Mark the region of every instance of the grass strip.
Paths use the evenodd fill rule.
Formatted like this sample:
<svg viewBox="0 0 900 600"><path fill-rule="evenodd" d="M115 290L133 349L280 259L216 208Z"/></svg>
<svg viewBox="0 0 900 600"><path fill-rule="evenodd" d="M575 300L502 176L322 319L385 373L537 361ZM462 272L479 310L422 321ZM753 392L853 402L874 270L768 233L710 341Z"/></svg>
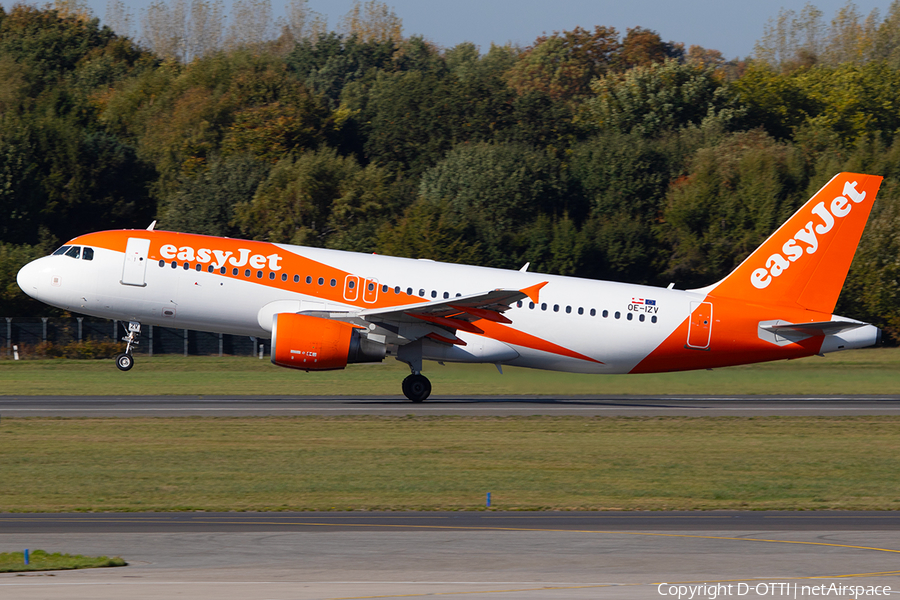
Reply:
<svg viewBox="0 0 900 600"><path fill-rule="evenodd" d="M593 510L830 509L900 510L900 417L833 417L697 418L675 417L259 417L251 418L3 419L0 428L0 464L4 464L0 511L339 510L484 510L486 492L492 492L492 507L502 510L575 509Z"/></svg>
<svg viewBox="0 0 900 600"><path fill-rule="evenodd" d="M126 561L119 557L110 558L105 556L95 557L57 553L49 553L43 550L34 550L29 553L29 564L24 564L24 552L10 552L0 553L0 573L59 570L127 566Z"/></svg>
<svg viewBox="0 0 900 600"><path fill-rule="evenodd" d="M834 353L820 357L702 371L639 375L588 375L551 372L508 367L501 376L493 365L426 364L425 373L432 381L435 395L667 395L690 394L723 395L842 395L857 394L880 395L896 394L900 387L900 347ZM389 359L384 364L352 365L342 371L311 373L282 368L252 357L182 357L169 355L152 357L136 356L136 367L127 373L118 372L111 360L0 360L0 395L315 395L400 396L400 382L409 373L407 366Z"/></svg>

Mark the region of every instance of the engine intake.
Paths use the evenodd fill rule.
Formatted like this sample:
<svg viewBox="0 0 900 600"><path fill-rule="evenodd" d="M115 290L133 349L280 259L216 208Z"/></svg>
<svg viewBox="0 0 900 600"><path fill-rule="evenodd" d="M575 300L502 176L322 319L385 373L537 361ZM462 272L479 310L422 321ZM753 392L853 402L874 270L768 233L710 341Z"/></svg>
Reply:
<svg viewBox="0 0 900 600"><path fill-rule="evenodd" d="M380 362L385 358L386 348L384 344L371 341L360 334L360 328L349 323L294 313L278 313L273 318L271 349L271 362L279 366L310 371L318 371L342 369L349 363Z"/></svg>

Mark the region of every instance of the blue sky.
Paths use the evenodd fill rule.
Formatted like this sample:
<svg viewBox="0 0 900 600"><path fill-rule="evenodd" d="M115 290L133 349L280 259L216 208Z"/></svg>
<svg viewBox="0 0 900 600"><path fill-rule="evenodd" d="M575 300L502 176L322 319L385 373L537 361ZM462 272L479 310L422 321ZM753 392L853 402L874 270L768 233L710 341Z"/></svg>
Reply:
<svg viewBox="0 0 900 600"><path fill-rule="evenodd" d="M405 35L420 34L443 47L450 47L465 41L473 42L486 51L492 42L503 44L507 42L526 46L543 33L599 25L612 26L623 32L629 27L639 26L655 30L666 40L720 50L727 58L744 57L752 53L754 42L760 38L767 20L777 15L781 7L800 10L807 0L746 0L739 2L724 0L616 0L385 0L403 21ZM309 8L328 16L329 26L334 27L352 5L352 0L309 0ZM845 4L845 0L819 0L812 3L823 11L828 21ZM884 15L891 1L858 0L855 4L865 16L875 7ZM106 10L106 0L88 0L93 12L102 19ZM131 3L136 13L150 1L139 0ZM280 4L275 0L271 3L277 15Z"/></svg>

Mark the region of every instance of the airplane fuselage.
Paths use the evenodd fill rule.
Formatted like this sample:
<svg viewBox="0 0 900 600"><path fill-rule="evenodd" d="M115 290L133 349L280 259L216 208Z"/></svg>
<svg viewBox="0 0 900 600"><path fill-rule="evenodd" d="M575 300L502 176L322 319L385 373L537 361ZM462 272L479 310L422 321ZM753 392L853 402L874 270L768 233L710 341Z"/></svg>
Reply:
<svg viewBox="0 0 900 600"><path fill-rule="evenodd" d="M657 372L716 367L813 355L826 351L871 345L879 335L872 325L839 334L790 340L761 329L760 323L832 321L834 315L793 307L750 304L731 298L718 298L704 290L688 291L315 248L158 231L128 230L83 235L66 245L81 249L79 258L63 253L38 259L19 275L20 284L29 294L49 304L86 315L172 327L270 338L275 313L347 314L376 309L416 305L467 296L494 289L522 289L546 282L536 303L527 298L515 302L504 314L512 324L476 321L483 333L455 332L465 345L423 339L422 359L490 363L582 373ZM372 337L384 341L393 356L406 340L420 339L428 325L384 324L375 317ZM91 260L85 260L83 247L92 249Z"/></svg>

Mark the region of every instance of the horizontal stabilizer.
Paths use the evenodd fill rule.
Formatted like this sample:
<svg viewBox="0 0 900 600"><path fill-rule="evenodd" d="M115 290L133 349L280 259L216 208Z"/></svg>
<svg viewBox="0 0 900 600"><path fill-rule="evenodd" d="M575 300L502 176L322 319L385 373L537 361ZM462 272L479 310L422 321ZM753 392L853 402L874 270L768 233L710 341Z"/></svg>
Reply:
<svg viewBox="0 0 900 600"><path fill-rule="evenodd" d="M784 335L794 332L809 336L819 336L834 335L841 332L862 327L867 325L866 323L851 321L826 321L824 322L792 323L762 326L761 328L774 333Z"/></svg>

